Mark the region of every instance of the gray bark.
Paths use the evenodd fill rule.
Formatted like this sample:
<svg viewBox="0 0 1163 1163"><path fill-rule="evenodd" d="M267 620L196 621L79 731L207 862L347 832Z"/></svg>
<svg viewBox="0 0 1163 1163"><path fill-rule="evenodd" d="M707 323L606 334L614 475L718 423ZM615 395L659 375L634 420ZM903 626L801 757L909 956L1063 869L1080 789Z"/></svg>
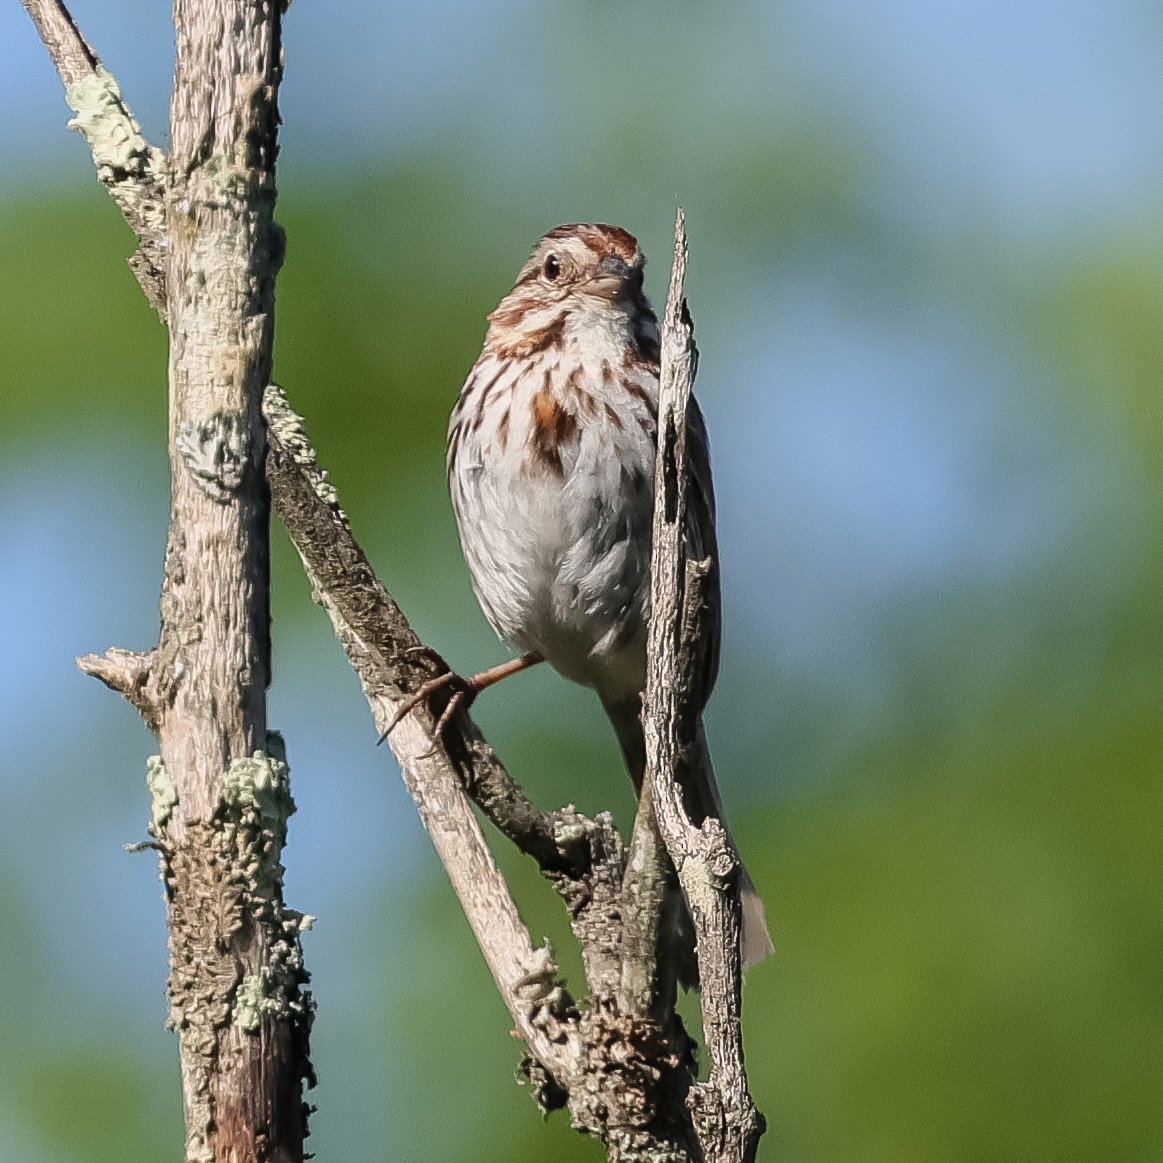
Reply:
<svg viewBox="0 0 1163 1163"><path fill-rule="evenodd" d="M704 1033L711 1060L710 1078L692 1086L689 1102L704 1163L747 1163L752 1160L765 1125L748 1092L741 1039L740 864L722 822L710 816L697 828L685 814L679 774L685 765L710 764L697 707L683 696L692 689L708 602L705 586L714 563L687 560L684 545L686 418L696 361L692 326L683 293L687 247L682 210L677 215L674 265L662 331L662 366L658 412L659 441L656 467L651 600L647 684L642 704L647 754L646 781L651 787L657 825L677 873L696 930Z"/></svg>
<svg viewBox="0 0 1163 1163"><path fill-rule="evenodd" d="M170 1023L179 1035L188 1161L298 1163L307 1127L302 1085L312 1077L307 1052L311 1006L298 936L309 920L283 906L281 856L287 818L293 810L281 741L266 732L265 690L269 679L269 501L264 472L266 445L260 400L271 371L275 278L282 258L282 234L274 223L277 92L282 66L279 8L228 0L174 0L177 50L168 160L145 142L112 77L104 70L59 0L24 0L56 63L103 180L140 240L133 270L170 329L170 444L172 503L157 648L141 655L118 649L79 660L81 667L131 698L157 735L161 755L151 761L152 823L167 893L171 964Z"/></svg>

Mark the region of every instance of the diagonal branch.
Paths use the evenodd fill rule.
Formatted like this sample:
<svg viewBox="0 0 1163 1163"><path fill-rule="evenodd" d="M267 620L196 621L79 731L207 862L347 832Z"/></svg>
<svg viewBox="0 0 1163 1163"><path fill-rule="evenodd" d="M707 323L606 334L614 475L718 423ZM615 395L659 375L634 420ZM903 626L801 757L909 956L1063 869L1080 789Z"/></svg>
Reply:
<svg viewBox="0 0 1163 1163"><path fill-rule="evenodd" d="M652 790L658 826L676 870L696 929L704 1031L712 1062L709 1080L693 1085L689 1100L705 1163L750 1163L765 1125L748 1092L741 1040L741 994L739 862L722 823L711 815L697 828L687 817L676 773L688 764L705 762L705 740L697 720L697 708L687 706L683 692L692 689L691 673L698 652L690 646L700 633L698 612L706 603L702 587L712 563L688 561L683 538L686 480L686 419L696 360L692 325L683 292L687 251L683 212L677 213L674 263L661 339L662 362L659 399L648 676L642 705L647 757L646 780Z"/></svg>
<svg viewBox="0 0 1163 1163"><path fill-rule="evenodd" d="M54 65L67 88L97 71L102 63L79 29L67 8L57 0L23 0L24 5L34 23Z"/></svg>
<svg viewBox="0 0 1163 1163"><path fill-rule="evenodd" d="M571 809L543 814L530 802L465 715L453 716L439 741L433 735L433 715L425 710L406 716L389 736L406 782L510 1012L534 1059L525 1065L544 1109L567 1104L574 1126L605 1141L610 1161L684 1163L697 1157L685 1097L689 1089L690 1045L678 1019L620 1005L626 912L634 905L623 896L625 861L619 836L607 813L590 820ZM273 385L263 401L268 430L268 473L273 505L295 544L319 602L327 612L366 694L378 731L393 720L397 708L443 663L422 645L371 569L304 434L301 421ZM472 812L469 795L507 837L536 860L567 903L583 955L590 992L590 1008L580 1013L557 980L549 947L535 948Z"/></svg>
<svg viewBox="0 0 1163 1163"><path fill-rule="evenodd" d="M424 712L406 715L389 737L407 784L517 1028L539 1061L563 1086L576 1071L580 1056L572 1001L555 981L556 970L548 947L535 948L463 791L467 782L490 817L522 849L549 867L564 868L577 862L566 835L559 835L554 820L536 809L465 716L457 716L447 729L448 747L434 739L432 716ZM324 607L361 682L378 729L383 730L408 694L397 685L401 677L411 677L416 687L432 675L431 660L399 608L383 588L353 536L333 490L318 467L298 416L291 410L281 390L271 386L263 404L269 432L268 472L274 505L299 552L319 603Z"/></svg>
<svg viewBox="0 0 1163 1163"><path fill-rule="evenodd" d="M263 402L270 446L267 468L274 506L303 559L318 600L327 603L332 620L356 637L348 653L357 650L375 701L394 711L411 692L433 676L444 663L415 634L402 611L378 580L364 552L354 538L334 490L319 467L297 414L291 409L281 388L270 386ZM460 783L470 788L474 799L498 829L549 872L576 868L580 855L554 815L539 811L466 715L457 715L448 723L439 744L432 733L431 716L408 715L388 737L396 745L407 722L423 722L423 730L413 749L402 743L394 748L401 763L436 762ZM391 721L390 714L382 722L377 714L376 725L381 728Z"/></svg>
<svg viewBox="0 0 1163 1163"><path fill-rule="evenodd" d="M107 71L79 29L62 0L22 0L65 87L66 102L76 115L69 125L83 134L91 150L100 178L138 240L138 251L130 258L130 266L148 300L164 322L166 318L165 275L166 227L165 194L167 158L146 140L113 75Z"/></svg>

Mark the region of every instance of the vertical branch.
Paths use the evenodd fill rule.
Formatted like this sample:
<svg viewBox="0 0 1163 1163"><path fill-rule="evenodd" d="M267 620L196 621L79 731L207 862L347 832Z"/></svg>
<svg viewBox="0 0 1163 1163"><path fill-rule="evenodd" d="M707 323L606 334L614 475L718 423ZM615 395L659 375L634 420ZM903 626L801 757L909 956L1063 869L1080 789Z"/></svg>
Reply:
<svg viewBox="0 0 1163 1163"><path fill-rule="evenodd" d="M705 1163L750 1163L764 1126L748 1092L742 1054L739 863L722 823L710 815L699 828L687 819L677 773L684 765L706 763L705 741L690 697L692 669L698 656L691 639L700 632L697 610L706 597L701 588L713 563L688 561L683 537L686 481L686 421L696 359L692 325L683 292L687 247L682 210L677 211L674 263L662 331L648 669L642 709L647 755L646 780L651 787L659 830L675 867L696 930L704 1032L712 1064L708 1082L692 1085L689 1103Z"/></svg>
<svg viewBox="0 0 1163 1163"><path fill-rule="evenodd" d="M271 374L275 280L284 247L274 220L277 94L282 68L281 5L233 0L175 0L176 60L171 112L171 152L166 212L170 240L166 283L170 344L170 444L173 506L161 607L161 634L154 670L160 748L177 799L165 830L171 903L171 1020L180 1035L188 1159L301 1160L306 1123L300 1088L305 1067L307 1009L299 994L302 971L295 958L296 918L282 909L279 851L282 827L266 842L249 834L254 822L282 821L291 808L283 767L267 743L265 692L269 679L269 501L264 476L266 448L260 401ZM247 856L268 866L252 878Z"/></svg>
<svg viewBox="0 0 1163 1163"><path fill-rule="evenodd" d="M270 377L275 278L283 255L282 233L273 221L281 6L236 0L174 0L177 53L169 159L145 141L117 87L59 0L24 0L60 73L103 180L142 245L134 269L151 303L170 327L170 442L173 500L157 649L139 654L117 649L79 660L81 667L130 699L158 735L162 755L150 761L148 780L169 902L171 1023L179 1034L190 1163L300 1163L307 1126L302 1084L314 1082L307 1054L311 1007L298 939L311 920L284 907L280 857L292 802L280 738L265 731L265 689L269 676L267 467L285 519L381 724L417 681L418 642L368 567L325 488L298 486L316 471L312 455L291 451L272 396L273 457L270 467L259 402ZM396 740L412 793L447 865L511 1013L537 1058L528 1068L544 1106L568 1105L574 1126L605 1141L609 1159L751 1163L763 1123L747 1092L740 1036L738 862L718 820L693 828L684 813L675 770L705 760L705 741L684 702L707 578L706 565L683 557L685 422L695 351L682 288L686 246L680 210L670 296L664 324L648 682L643 705L649 767L629 859L597 842L612 832L609 820L587 821L575 812L539 813L510 779L474 728L461 735L454 764L426 725L413 723ZM466 794L555 881L573 911L595 995L593 1009L579 1012L558 982L548 948L534 948L464 799ZM681 1026L672 1025L672 989L654 990L658 895L666 874L659 837L676 868L696 927L711 1077L689 1086L689 1052Z"/></svg>
<svg viewBox="0 0 1163 1163"><path fill-rule="evenodd" d="M311 1008L298 936L311 920L283 907L281 853L292 802L281 741L266 731L265 689L269 679L269 515L261 396L270 378L275 280L283 252L282 231L274 224L277 86L282 72L281 6L236 0L174 0L177 57L171 115L172 159L147 143L116 85L60 0L23 0L59 73L102 180L138 237L140 251L131 264L150 302L170 326L170 438L172 512L163 583L159 645L144 654L115 649L78 660L81 667L130 699L157 735L162 755L150 761L151 829L157 838L169 904L171 1025L179 1032L188 1161L298 1163L307 1127L302 1085L313 1081L307 1053Z"/></svg>

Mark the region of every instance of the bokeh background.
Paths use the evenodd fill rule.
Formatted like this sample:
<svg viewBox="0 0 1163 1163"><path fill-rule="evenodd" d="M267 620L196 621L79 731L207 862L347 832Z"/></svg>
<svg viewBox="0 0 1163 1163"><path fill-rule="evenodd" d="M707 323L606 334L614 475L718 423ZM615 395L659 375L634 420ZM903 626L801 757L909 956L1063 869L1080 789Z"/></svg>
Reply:
<svg viewBox="0 0 1163 1163"><path fill-rule="evenodd" d="M759 1158L784 1163L1163 1159L1163 686L1163 16L1137 0L693 2L297 2L288 12L280 214L290 241L279 293L277 368L376 563L422 635L464 671L504 657L472 600L442 480L444 422L494 306L538 235L560 221L616 221L638 233L653 260L647 283L663 297L675 204L686 207L693 248L688 287L703 357L698 389L713 435L726 600L725 664L708 723L738 838L767 903L779 956L750 973L745 996L751 1086L770 1123ZM164 442L164 337L123 264L132 240L100 188L31 24L15 0L0 6L0 905L0 1159L23 1163L175 1160L182 1141L175 1040L165 1029L163 909L153 856L122 851L146 833L145 761L153 742L130 709L72 667L77 652L153 644L168 500ZM276 528L274 724L286 733L298 806L286 855L289 903L321 918L304 942L318 1002L312 1147L323 1161L598 1160L559 1115L544 1122L512 1079L519 1055L488 975L322 615ZM592 696L543 671L515 679L477 703L483 728L541 803L633 809L612 737ZM164 144L172 39L165 7L136 0L76 0L75 12L154 140ZM535 933L551 935L577 970L554 899L526 866L505 854Z"/></svg>

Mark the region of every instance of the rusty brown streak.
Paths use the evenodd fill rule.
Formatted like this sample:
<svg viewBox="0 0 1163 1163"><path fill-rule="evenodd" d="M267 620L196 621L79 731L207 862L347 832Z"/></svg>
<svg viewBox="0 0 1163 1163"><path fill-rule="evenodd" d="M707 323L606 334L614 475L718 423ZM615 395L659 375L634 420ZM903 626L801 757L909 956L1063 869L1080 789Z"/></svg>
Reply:
<svg viewBox="0 0 1163 1163"><path fill-rule="evenodd" d="M563 476L562 449L577 437L577 419L573 414L563 409L548 387L541 387L532 399L532 414L533 424L530 436L530 444L534 458L545 470L558 476Z"/></svg>
<svg viewBox="0 0 1163 1163"><path fill-rule="evenodd" d="M633 345L628 346L623 357L623 367L627 370L642 370L650 372L656 376L659 374L659 350L657 341L646 335L640 334Z"/></svg>
<svg viewBox="0 0 1163 1163"><path fill-rule="evenodd" d="M555 241L563 239L578 238L599 258L609 254L616 254L628 263L632 263L638 256L638 243L634 236L620 227L608 224L571 224L556 227L546 235L546 239Z"/></svg>
<svg viewBox="0 0 1163 1163"><path fill-rule="evenodd" d="M471 424L471 431L475 433L479 430L487 413L486 402L490 394L499 381L509 369L503 364L487 383L479 391L479 398L475 401L473 418ZM473 394L476 386L474 381L462 394L462 400L466 399Z"/></svg>

